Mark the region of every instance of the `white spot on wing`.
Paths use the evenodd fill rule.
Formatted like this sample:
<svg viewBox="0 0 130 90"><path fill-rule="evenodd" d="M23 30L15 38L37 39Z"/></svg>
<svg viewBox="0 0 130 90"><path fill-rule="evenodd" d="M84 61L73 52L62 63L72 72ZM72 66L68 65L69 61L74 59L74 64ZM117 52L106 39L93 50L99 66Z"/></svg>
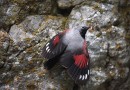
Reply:
<svg viewBox="0 0 130 90"><path fill-rule="evenodd" d="M84 80L85 76L83 74L82 80Z"/></svg>
<svg viewBox="0 0 130 90"><path fill-rule="evenodd" d="M47 52L50 52L50 49L47 49Z"/></svg>
<svg viewBox="0 0 130 90"><path fill-rule="evenodd" d="M82 77L82 75L80 75L79 79L83 78Z"/></svg>
<svg viewBox="0 0 130 90"><path fill-rule="evenodd" d="M89 76L90 72L88 69L88 74Z"/></svg>
<svg viewBox="0 0 130 90"><path fill-rule="evenodd" d="M48 45L47 50L49 47Z"/></svg>
<svg viewBox="0 0 130 90"><path fill-rule="evenodd" d="M50 44L48 43L45 45L48 46Z"/></svg>
<svg viewBox="0 0 130 90"><path fill-rule="evenodd" d="M48 50L46 47L46 52Z"/></svg>
<svg viewBox="0 0 130 90"><path fill-rule="evenodd" d="M85 79L87 79L88 75L86 73L85 75Z"/></svg>
<svg viewBox="0 0 130 90"><path fill-rule="evenodd" d="M47 51L49 47L47 47L46 49Z"/></svg>

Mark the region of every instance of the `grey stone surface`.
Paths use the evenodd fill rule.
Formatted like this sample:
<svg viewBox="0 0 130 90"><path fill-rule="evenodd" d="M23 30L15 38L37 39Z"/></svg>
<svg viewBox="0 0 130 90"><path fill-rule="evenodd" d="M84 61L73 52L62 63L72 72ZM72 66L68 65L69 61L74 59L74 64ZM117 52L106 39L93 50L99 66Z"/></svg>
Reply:
<svg viewBox="0 0 130 90"><path fill-rule="evenodd" d="M57 1L59 8L65 9L66 8L72 7L81 3L86 0L59 0Z"/></svg>
<svg viewBox="0 0 130 90"><path fill-rule="evenodd" d="M33 14L33 15L36 14L51 14L53 11L53 1L49 0L42 0L44 1L40 0L0 0L0 12L1 10L0 17L0 28L3 28L8 29L9 26L13 24L17 24L21 22L21 21L25 19L25 17L26 17Z"/></svg>

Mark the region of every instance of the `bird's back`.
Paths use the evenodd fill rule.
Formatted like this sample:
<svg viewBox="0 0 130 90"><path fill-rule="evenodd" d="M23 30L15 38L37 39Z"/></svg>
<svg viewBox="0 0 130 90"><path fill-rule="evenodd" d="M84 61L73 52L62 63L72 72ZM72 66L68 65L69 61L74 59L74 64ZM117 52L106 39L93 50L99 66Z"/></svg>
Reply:
<svg viewBox="0 0 130 90"><path fill-rule="evenodd" d="M63 42L67 45L66 51L70 50L68 51L74 51L78 49L83 47L84 40L81 36L78 30L71 30L69 31L65 34L63 38Z"/></svg>

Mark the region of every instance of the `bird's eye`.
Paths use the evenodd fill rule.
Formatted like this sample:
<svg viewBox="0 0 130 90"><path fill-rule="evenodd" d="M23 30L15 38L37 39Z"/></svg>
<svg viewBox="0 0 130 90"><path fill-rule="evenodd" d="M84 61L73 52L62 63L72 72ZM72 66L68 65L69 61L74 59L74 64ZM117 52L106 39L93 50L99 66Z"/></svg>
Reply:
<svg viewBox="0 0 130 90"><path fill-rule="evenodd" d="M83 26L82 29L86 29L88 27Z"/></svg>
<svg viewBox="0 0 130 90"><path fill-rule="evenodd" d="M82 29L83 30L88 30L90 27L83 26Z"/></svg>

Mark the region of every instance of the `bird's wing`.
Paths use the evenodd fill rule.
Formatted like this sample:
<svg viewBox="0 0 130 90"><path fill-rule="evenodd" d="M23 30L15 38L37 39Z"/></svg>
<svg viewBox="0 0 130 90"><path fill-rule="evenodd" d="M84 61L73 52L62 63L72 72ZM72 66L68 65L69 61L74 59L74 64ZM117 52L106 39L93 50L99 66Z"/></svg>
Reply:
<svg viewBox="0 0 130 90"><path fill-rule="evenodd" d="M63 32L61 33L59 33L52 38L51 40L46 43L42 50L42 56L47 59L51 59L61 54L62 54L66 47L66 45L62 42L62 38L64 34Z"/></svg>
<svg viewBox="0 0 130 90"><path fill-rule="evenodd" d="M73 53L69 52L69 51L64 53L61 57L60 61L61 65L65 67L66 69L67 67L67 71L71 77L75 80L76 83L81 84L85 84L88 79L89 75L89 57L88 52L86 48L87 47L83 45L84 47L78 50L77 50Z"/></svg>

